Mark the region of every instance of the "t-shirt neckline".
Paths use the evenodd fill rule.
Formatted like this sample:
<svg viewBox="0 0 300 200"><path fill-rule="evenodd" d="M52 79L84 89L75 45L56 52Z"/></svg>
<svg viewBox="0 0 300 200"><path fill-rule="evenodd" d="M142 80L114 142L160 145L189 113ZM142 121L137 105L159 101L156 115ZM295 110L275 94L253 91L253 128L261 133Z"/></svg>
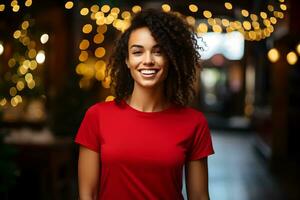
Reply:
<svg viewBox="0 0 300 200"><path fill-rule="evenodd" d="M146 112L138 110L135 108L134 108L127 103L123 98L122 100L120 101L124 104L127 109L134 113L142 115L149 116L158 115L170 112L171 111L172 111L175 106L176 105L172 104L167 108L163 109L165 110L150 112Z"/></svg>

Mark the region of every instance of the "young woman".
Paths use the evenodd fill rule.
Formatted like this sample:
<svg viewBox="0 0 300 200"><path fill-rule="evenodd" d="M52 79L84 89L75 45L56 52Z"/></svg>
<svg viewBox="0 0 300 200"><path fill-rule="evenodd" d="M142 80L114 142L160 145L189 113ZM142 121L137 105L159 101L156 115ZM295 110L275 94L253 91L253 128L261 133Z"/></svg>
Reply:
<svg viewBox="0 0 300 200"><path fill-rule="evenodd" d="M180 18L175 14L154 10L145 10L136 15L132 20L131 25L121 36L111 57L109 68L113 82L115 97L114 101L97 103L88 109L80 127L75 140L80 146L78 166L79 186L79 195L81 200L101 199L108 200L182 200L182 172L185 165L187 194L189 200L209 200L207 156L213 154L213 150L210 133L206 120L201 112L187 106L194 94L193 85L195 78L195 69L199 64L199 56L195 37L191 28Z"/></svg>

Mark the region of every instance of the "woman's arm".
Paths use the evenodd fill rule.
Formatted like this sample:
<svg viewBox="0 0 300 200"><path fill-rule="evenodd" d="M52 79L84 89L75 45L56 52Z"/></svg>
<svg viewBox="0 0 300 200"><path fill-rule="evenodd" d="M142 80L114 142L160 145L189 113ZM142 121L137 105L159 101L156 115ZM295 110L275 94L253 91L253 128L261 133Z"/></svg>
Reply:
<svg viewBox="0 0 300 200"><path fill-rule="evenodd" d="M99 175L100 161L99 154L96 152L82 146L80 146L79 154L78 167L78 171L79 193L79 200L96 200L98 195Z"/></svg>
<svg viewBox="0 0 300 200"><path fill-rule="evenodd" d="M190 161L186 163L185 173L186 177L186 185L188 200L209 200L208 183L208 174L207 159L206 157L199 160Z"/></svg>

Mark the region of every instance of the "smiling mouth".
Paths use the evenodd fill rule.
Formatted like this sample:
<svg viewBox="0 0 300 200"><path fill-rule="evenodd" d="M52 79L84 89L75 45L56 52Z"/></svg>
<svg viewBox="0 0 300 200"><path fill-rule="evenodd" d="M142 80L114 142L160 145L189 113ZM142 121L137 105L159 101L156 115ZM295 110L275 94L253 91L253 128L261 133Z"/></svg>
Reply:
<svg viewBox="0 0 300 200"><path fill-rule="evenodd" d="M144 75L152 75L156 74L159 70L160 69L142 69L138 70L140 72Z"/></svg>

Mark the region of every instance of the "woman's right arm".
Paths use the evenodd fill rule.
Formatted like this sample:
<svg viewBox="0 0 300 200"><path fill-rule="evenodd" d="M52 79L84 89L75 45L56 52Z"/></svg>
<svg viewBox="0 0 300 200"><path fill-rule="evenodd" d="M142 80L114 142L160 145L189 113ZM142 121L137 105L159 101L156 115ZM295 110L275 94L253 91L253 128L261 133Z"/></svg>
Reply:
<svg viewBox="0 0 300 200"><path fill-rule="evenodd" d="M87 148L81 145L80 146L79 153L78 168L78 172L79 194L79 200L97 200L98 195L99 183L99 176L100 162L99 153L98 153Z"/></svg>

